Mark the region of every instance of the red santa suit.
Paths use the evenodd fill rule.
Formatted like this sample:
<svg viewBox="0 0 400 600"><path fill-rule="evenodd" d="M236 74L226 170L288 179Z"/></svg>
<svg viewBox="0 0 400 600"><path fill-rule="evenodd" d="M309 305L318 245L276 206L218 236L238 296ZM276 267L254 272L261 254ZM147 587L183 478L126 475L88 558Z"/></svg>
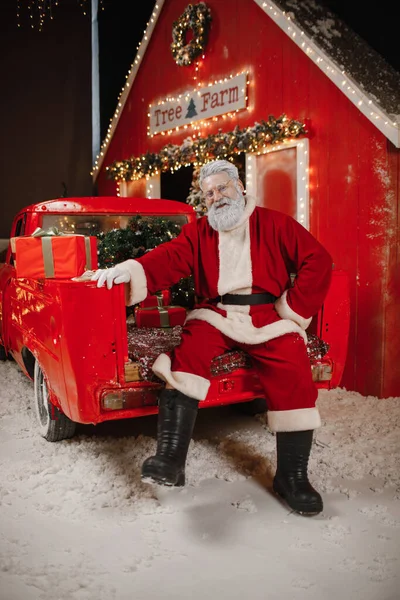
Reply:
<svg viewBox="0 0 400 600"><path fill-rule="evenodd" d="M310 365L306 350L307 339L305 330L322 305L330 284L332 265L332 258L319 242L299 223L285 214L255 205L255 200L247 196L245 210L238 224L229 231L216 231L211 228L206 216L184 226L179 236L149 252L139 259L125 261L123 265L131 271L131 282L127 287L127 305L137 304L148 295L168 287L193 273L195 290L199 303L188 314L182 335L182 342L171 355L162 354L154 361L153 370L158 376L183 393L199 400L205 399L210 383L210 368L212 359L233 347L242 348L251 355L267 398L269 426L274 431L284 431L314 429L320 425L319 413L315 405L317 391L312 381ZM274 304L248 305L228 305L212 303L208 300L224 294L250 294L268 292L278 298ZM290 273L296 273L295 284L291 285Z"/></svg>

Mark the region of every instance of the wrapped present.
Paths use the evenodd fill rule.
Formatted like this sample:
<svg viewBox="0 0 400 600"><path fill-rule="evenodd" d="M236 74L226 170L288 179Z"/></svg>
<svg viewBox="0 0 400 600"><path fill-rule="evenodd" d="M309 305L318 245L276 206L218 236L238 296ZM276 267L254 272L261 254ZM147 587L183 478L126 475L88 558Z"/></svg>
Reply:
<svg viewBox="0 0 400 600"><path fill-rule="evenodd" d="M252 364L250 356L242 350L230 350L232 351L227 351L223 354L214 358L211 364L211 375L215 376L223 374L228 374L239 368L250 369Z"/></svg>
<svg viewBox="0 0 400 600"><path fill-rule="evenodd" d="M156 294L147 296L140 304L141 307L149 308L150 307L160 307L170 305L171 301L171 294L170 290L162 290Z"/></svg>
<svg viewBox="0 0 400 600"><path fill-rule="evenodd" d="M308 341L307 346L307 352L311 363L315 361L321 360L327 353L330 347L329 344L314 334L307 334Z"/></svg>
<svg viewBox="0 0 400 600"><path fill-rule="evenodd" d="M138 328L137 326L128 324L127 330L129 359L140 364L140 374L143 379L149 381L159 382L161 380L152 372L152 366L157 357L162 353L167 353L180 343L181 337L182 327L178 326L171 328L152 328L148 327L144 328Z"/></svg>
<svg viewBox="0 0 400 600"><path fill-rule="evenodd" d="M17 277L26 277L35 279L52 278L60 279L65 278L79 277L87 270L97 269L97 237L89 236L61 234L55 227L45 231L39 228L30 236L26 236L11 238L11 245L12 251L15 255L15 265Z"/></svg>
<svg viewBox="0 0 400 600"><path fill-rule="evenodd" d="M169 329L163 329L159 327L145 327L141 328L135 325L127 324L128 350L129 358L133 361L139 363L141 378L147 381L160 381L152 371L152 366L157 357L162 353L169 353L181 342L182 326L176 326ZM211 365L211 376L227 375L239 368L250 369L253 365L250 357L244 350L230 350L212 360ZM308 335L308 343L307 348L311 363L313 365L315 356L319 359L327 350L327 343L314 335Z"/></svg>
<svg viewBox="0 0 400 600"><path fill-rule="evenodd" d="M185 308L178 306L170 306L144 307L136 307L135 312L135 318L137 327L174 327L178 325L183 325L186 318L186 312Z"/></svg>

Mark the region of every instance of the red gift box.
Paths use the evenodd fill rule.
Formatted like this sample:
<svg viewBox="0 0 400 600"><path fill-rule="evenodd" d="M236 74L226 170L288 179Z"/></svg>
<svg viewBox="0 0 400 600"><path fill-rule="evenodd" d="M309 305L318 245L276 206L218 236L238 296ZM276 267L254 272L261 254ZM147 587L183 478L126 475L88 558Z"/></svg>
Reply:
<svg viewBox="0 0 400 600"><path fill-rule="evenodd" d="M170 290L162 290L156 294L147 296L141 303L140 301L140 307L158 307L170 305L171 301L171 294Z"/></svg>
<svg viewBox="0 0 400 600"><path fill-rule="evenodd" d="M183 325L186 318L186 309L179 306L165 306L163 307L137 307L135 310L135 318L137 327L174 327L178 325Z"/></svg>
<svg viewBox="0 0 400 600"><path fill-rule="evenodd" d="M15 265L17 277L24 277L36 279L51 278L61 279L81 276L85 270L96 270L98 265L97 256L97 238L92 236L74 235L44 235L40 236L26 236L11 238L11 247L15 255Z"/></svg>

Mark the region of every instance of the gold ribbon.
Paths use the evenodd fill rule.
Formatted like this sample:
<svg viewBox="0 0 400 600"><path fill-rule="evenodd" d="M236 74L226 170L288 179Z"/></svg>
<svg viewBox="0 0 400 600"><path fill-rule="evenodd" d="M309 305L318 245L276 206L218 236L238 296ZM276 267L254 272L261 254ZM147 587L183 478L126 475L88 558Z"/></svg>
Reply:
<svg viewBox="0 0 400 600"><path fill-rule="evenodd" d="M50 278L54 277L55 272L54 269L54 263L51 237L45 237L43 236L41 241L42 243L42 250L44 266L44 269L46 277Z"/></svg>
<svg viewBox="0 0 400 600"><path fill-rule="evenodd" d="M177 308L177 306L174 306L170 305L166 307L162 306L152 307L141 307L137 310L142 311L146 311L153 310L157 309L159 313L160 317L160 326L163 327L170 327L170 324L168 308Z"/></svg>
<svg viewBox="0 0 400 600"><path fill-rule="evenodd" d="M160 326L163 327L169 327L170 325L169 316L168 309L167 311L165 307L161 307L159 306L157 307L160 315Z"/></svg>
<svg viewBox="0 0 400 600"><path fill-rule="evenodd" d="M54 277L55 272L54 267L54 261L53 257L51 237L60 236L75 236L84 237L85 244L86 264L86 270L91 270L92 266L92 261L90 239L88 236L82 236L82 234L67 234L59 230L57 227L53 226L45 230L39 227L37 227L31 235L31 237L42 237L42 249L44 265L44 269L46 277L50 278Z"/></svg>
<svg viewBox="0 0 400 600"><path fill-rule="evenodd" d="M35 237L54 236L61 236L68 235L61 231L56 227L49 227L49 228L45 230L39 227L37 227L31 235L31 237Z"/></svg>
<svg viewBox="0 0 400 600"><path fill-rule="evenodd" d="M92 260L91 251L90 238L87 236L85 236L85 244L86 262L86 266L85 270L91 270L92 268Z"/></svg>

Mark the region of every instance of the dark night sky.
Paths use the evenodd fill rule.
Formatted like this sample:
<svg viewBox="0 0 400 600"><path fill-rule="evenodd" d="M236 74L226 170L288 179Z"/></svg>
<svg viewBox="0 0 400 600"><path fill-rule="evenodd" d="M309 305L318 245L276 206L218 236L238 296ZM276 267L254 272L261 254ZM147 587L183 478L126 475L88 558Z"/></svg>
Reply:
<svg viewBox="0 0 400 600"><path fill-rule="evenodd" d="M141 40L148 21L155 5L155 0L98 0L103 10L99 11L100 82L101 140L104 139L110 120L113 116L119 94L125 82L126 76L135 57L138 44ZM370 7L365 0L316 0L317 4L325 5L362 37L396 69L400 72L400 53L398 49L398 22L394 14L395 0L382 0ZM83 19L90 20L90 14L84 15L82 7L83 0L59 0L59 5L66 4L75 5L74 11L81 13ZM52 0L54 19L60 14L60 6L55 6L55 0ZM29 10L22 8L21 13L25 13L24 26L27 26ZM44 29L53 26L49 20L44 23ZM7 4L15 3L15 13L18 0L7 0ZM24 1L20 1L20 7L28 4ZM90 0L86 0L88 7L90 7Z"/></svg>
<svg viewBox="0 0 400 600"><path fill-rule="evenodd" d="M147 0L140 3L142 15L138 15L137 2L130 0L103 0L104 9L99 17L100 57L101 138L103 140L109 123L115 111L118 96L125 82L125 78L136 54L136 48L141 39L155 3L153 0ZM398 49L398 22L394 14L394 0L382 0L371 7L364 0L317 0L317 3L326 6L340 18L346 22L348 26L362 37L396 69L400 71L400 53Z"/></svg>
<svg viewBox="0 0 400 600"><path fill-rule="evenodd" d="M90 7L91 0L58 0L39 0L35 3L25 0L0 0L0 51L2 70L2 93L0 97L0 110L3 116L2 135L3 160L0 164L0 176L2 183L0 237L7 237L12 219L17 209L40 200L58 197L62 194L84 196L94 192L90 172L92 167L91 136L91 100L90 13L84 16L83 5ZM99 13L101 141L103 141L117 104L118 98L155 4L155 0L99 0L105 9ZM371 8L359 0L315 0L331 9L362 37L396 69L400 71L397 24L392 5L394 1L382 0ZM46 19L41 33L37 28L31 29L30 8L51 5L55 20ZM20 9L20 28L17 27L17 7L19 3ZM234 5L241 6L241 0Z"/></svg>
<svg viewBox="0 0 400 600"><path fill-rule="evenodd" d="M362 37L373 48L383 56L396 70L400 71L400 55L398 43L398 19L396 15L396 8L397 2L394 0L382 0L373 4L364 0L317 0L316 3L327 7L340 18L352 29Z"/></svg>

